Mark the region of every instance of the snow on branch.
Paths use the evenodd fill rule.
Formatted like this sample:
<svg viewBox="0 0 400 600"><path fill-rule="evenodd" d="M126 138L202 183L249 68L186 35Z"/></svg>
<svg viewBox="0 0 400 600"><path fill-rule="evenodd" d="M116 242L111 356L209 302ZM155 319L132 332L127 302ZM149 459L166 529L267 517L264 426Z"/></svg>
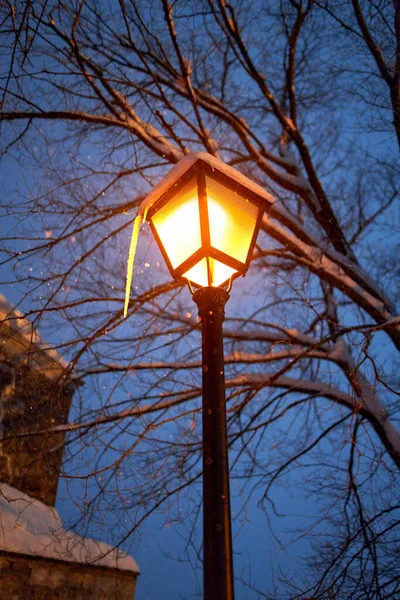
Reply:
<svg viewBox="0 0 400 600"><path fill-rule="evenodd" d="M262 229L282 244L293 253L295 261L304 266L324 280L331 284L349 297L372 317L378 323L385 326L385 330L390 336L398 349L400 349L400 326L393 319L396 315L392 314L383 299L377 298L368 291L368 284L363 287L354 279L348 275L344 269L329 258L322 249L306 244L266 217L263 218Z"/></svg>

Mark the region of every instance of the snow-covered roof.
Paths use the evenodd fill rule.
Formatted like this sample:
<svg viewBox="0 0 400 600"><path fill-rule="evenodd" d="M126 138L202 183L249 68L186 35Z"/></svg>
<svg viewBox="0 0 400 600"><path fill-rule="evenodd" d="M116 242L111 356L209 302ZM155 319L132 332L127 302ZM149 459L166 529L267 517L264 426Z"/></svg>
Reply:
<svg viewBox="0 0 400 600"><path fill-rule="evenodd" d="M139 574L140 570L137 564L131 556L102 542L80 536L63 528L60 518L56 510L4 483L0 483L0 551L27 555L88 565L92 565L123 570Z"/></svg>
<svg viewBox="0 0 400 600"><path fill-rule="evenodd" d="M53 380L62 377L68 367L68 363L50 346L42 341L39 334L35 329L30 321L24 317L21 312L13 307L1 293L0 296L0 362L3 360L16 367L26 366L30 369L39 371L48 378Z"/></svg>
<svg viewBox="0 0 400 600"><path fill-rule="evenodd" d="M234 180L255 194L261 197L268 203L274 203L274 198L267 191L234 168L208 153L202 152L195 152L187 155L180 159L152 190L143 202L140 208L141 213L145 215L147 211L166 191L175 184L180 177L193 165L199 160L201 160L209 165L214 169L218 170Z"/></svg>

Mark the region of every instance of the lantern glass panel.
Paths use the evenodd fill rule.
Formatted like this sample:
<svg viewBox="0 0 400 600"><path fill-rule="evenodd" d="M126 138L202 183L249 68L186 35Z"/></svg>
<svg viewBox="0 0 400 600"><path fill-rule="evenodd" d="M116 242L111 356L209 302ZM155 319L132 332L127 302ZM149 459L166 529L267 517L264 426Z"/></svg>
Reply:
<svg viewBox="0 0 400 600"><path fill-rule="evenodd" d="M229 280L230 277L238 271L212 258L205 258L201 260L193 267L181 276L191 281L194 284L201 287L211 286L216 287ZM207 260L209 263L209 271L207 267Z"/></svg>
<svg viewBox="0 0 400 600"><path fill-rule="evenodd" d="M194 253L201 248L202 243L201 238L199 209L196 180L194 179L186 185L171 199L152 216L152 221L173 268L175 269Z"/></svg>
<svg viewBox="0 0 400 600"><path fill-rule="evenodd" d="M240 194L230 190L218 182L206 176L206 183L211 246L221 251L242 263L246 262L257 221L258 207Z"/></svg>
<svg viewBox="0 0 400 600"><path fill-rule="evenodd" d="M200 287L206 287L209 285L208 278L207 259L203 258L193 267L181 276L191 281L194 284Z"/></svg>
<svg viewBox="0 0 400 600"><path fill-rule="evenodd" d="M211 280L211 285L215 287L219 286L223 283L229 280L232 275L238 271L230 267L215 259L210 258L210 262Z"/></svg>

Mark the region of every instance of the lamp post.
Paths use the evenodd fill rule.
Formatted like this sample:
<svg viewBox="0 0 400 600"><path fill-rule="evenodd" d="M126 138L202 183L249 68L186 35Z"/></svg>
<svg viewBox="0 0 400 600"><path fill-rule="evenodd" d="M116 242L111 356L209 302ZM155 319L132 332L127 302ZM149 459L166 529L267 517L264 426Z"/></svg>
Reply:
<svg viewBox="0 0 400 600"><path fill-rule="evenodd" d="M271 196L237 171L208 154L196 153L183 158L153 191L148 200L147 218L173 279L188 282L202 325L202 378L203 472L203 504L204 600L234 600L234 595L229 477L222 323L224 319L224 308L229 296L232 280L247 272L263 212L272 200Z"/></svg>

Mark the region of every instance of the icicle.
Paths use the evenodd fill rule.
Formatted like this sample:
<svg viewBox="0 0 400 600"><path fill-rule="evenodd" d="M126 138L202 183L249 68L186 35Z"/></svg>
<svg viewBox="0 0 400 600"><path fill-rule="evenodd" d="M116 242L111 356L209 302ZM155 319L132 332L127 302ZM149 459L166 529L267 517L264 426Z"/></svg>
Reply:
<svg viewBox="0 0 400 600"><path fill-rule="evenodd" d="M139 233L142 223L146 220L146 216L147 210L144 210L143 214L139 212L134 221L128 257L127 266L126 291L125 292L124 319L127 315L128 307L129 305L130 293L133 275L134 263Z"/></svg>

